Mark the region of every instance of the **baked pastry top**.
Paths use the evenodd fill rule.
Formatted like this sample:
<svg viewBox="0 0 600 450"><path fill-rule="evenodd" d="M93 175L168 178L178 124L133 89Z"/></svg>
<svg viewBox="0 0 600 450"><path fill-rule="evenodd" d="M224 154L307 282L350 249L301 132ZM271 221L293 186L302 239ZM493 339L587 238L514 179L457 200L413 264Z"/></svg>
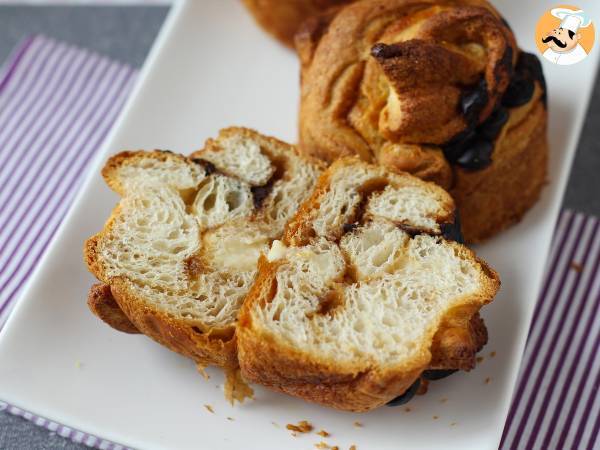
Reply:
<svg viewBox="0 0 600 450"><path fill-rule="evenodd" d="M435 379L437 370L471 369L475 363L475 354L486 341L485 328L478 315L480 308L492 300L500 285L498 275L469 249L449 238L455 236L454 201L442 188L405 173L396 174L354 158L343 158L337 160L319 179L313 193L288 224L281 241L275 241L266 257L261 256L257 278L243 305L237 327L238 355L243 377L276 390L344 410L367 411L416 391L421 379Z"/></svg>
<svg viewBox="0 0 600 450"><path fill-rule="evenodd" d="M339 9L336 13L308 19L295 37L302 70L299 144L302 151L331 163L340 156L359 155L363 160L382 164L393 170L410 172L450 190L457 202L467 242L483 240L518 219L535 200L545 179L547 147L546 136L545 83L540 63L535 56L521 52L507 23L486 0L360 0ZM501 178L511 179L507 186ZM523 193L520 199L515 191Z"/></svg>

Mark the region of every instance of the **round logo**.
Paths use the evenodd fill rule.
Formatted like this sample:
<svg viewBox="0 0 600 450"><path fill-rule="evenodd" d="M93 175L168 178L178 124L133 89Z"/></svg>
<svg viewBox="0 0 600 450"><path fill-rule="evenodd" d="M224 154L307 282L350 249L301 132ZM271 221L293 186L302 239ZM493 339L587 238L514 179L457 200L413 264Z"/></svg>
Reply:
<svg viewBox="0 0 600 450"><path fill-rule="evenodd" d="M592 19L585 11L578 7L570 5L560 5L547 11L539 20L536 29L536 44L544 58L558 65L572 65L584 60L592 50L595 40L595 29Z"/></svg>

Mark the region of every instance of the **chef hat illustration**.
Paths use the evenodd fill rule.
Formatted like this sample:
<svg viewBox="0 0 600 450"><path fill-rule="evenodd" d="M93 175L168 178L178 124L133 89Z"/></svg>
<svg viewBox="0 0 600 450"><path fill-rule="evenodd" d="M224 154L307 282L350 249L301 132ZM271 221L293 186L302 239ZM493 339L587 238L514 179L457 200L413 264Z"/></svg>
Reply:
<svg viewBox="0 0 600 450"><path fill-rule="evenodd" d="M588 27L591 23L591 18L582 10L573 10L566 8L555 8L551 10L551 14L556 17L562 20L560 27L564 29L569 30L575 33L577 32L579 28L584 28Z"/></svg>

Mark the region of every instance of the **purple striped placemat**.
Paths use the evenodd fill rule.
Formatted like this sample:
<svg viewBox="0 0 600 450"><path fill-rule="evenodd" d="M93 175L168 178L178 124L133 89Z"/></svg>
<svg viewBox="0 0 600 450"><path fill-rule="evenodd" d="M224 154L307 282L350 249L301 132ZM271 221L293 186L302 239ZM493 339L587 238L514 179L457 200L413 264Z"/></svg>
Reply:
<svg viewBox="0 0 600 450"><path fill-rule="evenodd" d="M96 54L41 36L33 36L21 42L0 73L0 327L4 323L25 283L66 213L81 182L87 166L113 124L133 86L137 73L129 67ZM40 417L0 401L0 409L25 418L63 437L100 449L119 450L125 447Z"/></svg>
<svg viewBox="0 0 600 450"><path fill-rule="evenodd" d="M31 273L71 203L87 164L109 130L133 85L137 73L128 67L89 52L42 37L37 36L26 40L18 47L0 74L0 245L0 327L8 315L25 281ZM501 449L599 449L600 361L598 350L600 343L600 232L598 219L564 211L558 222L543 289L536 309L519 380L501 444ZM60 435L95 448L117 450L125 447L45 419L0 401L0 409L23 417Z"/></svg>

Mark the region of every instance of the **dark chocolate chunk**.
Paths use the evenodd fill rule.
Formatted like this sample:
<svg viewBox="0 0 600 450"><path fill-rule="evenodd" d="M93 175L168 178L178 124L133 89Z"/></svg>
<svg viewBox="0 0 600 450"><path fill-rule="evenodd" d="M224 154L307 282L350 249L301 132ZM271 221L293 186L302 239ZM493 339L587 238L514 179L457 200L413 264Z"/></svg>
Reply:
<svg viewBox="0 0 600 450"><path fill-rule="evenodd" d="M208 161L204 159L200 158L193 158L192 161L197 164L201 165L203 167L205 171L205 175L208 176L218 171L215 165Z"/></svg>
<svg viewBox="0 0 600 450"><path fill-rule="evenodd" d="M414 396L417 392L420 386L420 377L401 395L388 402L386 406L399 406L408 403Z"/></svg>
<svg viewBox="0 0 600 450"><path fill-rule="evenodd" d="M442 235L445 239L454 241L463 244L464 240L461 229L460 217L458 211L454 211L454 222L450 223L444 223L440 224L440 227Z"/></svg>
<svg viewBox="0 0 600 450"><path fill-rule="evenodd" d="M463 154L476 137L475 131L471 129L467 129L457 135L443 147L443 151L446 158L450 163L455 163L458 158Z"/></svg>
<svg viewBox="0 0 600 450"><path fill-rule="evenodd" d="M422 378L429 381L434 381L442 379L447 377L451 375L456 372L458 371L454 369L455 370L427 370L422 373Z"/></svg>
<svg viewBox="0 0 600 450"><path fill-rule="evenodd" d="M482 139L478 139L471 143L466 151L456 160L456 164L466 169L475 170L484 168L491 164L491 157L494 146L492 142Z"/></svg>
<svg viewBox="0 0 600 450"><path fill-rule="evenodd" d="M254 207L257 209L261 207L265 199L269 195L272 190L273 185L272 183L268 183L262 186L257 186L251 187L251 191L253 196Z"/></svg>
<svg viewBox="0 0 600 450"><path fill-rule="evenodd" d="M501 107L492 113L492 114L485 122L481 124L477 131L479 136L483 138L491 141L495 140L500 133L503 127L509 119L509 113L507 109Z"/></svg>
<svg viewBox="0 0 600 450"><path fill-rule="evenodd" d="M512 108L521 106L529 102L533 95L535 87L534 81L529 74L521 72L517 72L513 77L502 99L502 104L507 107Z"/></svg>
<svg viewBox="0 0 600 450"><path fill-rule="evenodd" d="M545 105L546 104L547 98L547 93L546 82L541 63L539 59L536 55L530 53L524 52L520 52L519 59L517 65L517 69L525 72L529 73L530 77L539 82L541 87L543 91L543 95L542 99Z"/></svg>
<svg viewBox="0 0 600 450"><path fill-rule="evenodd" d="M500 82L501 76L502 78L503 71L506 71L508 77L512 77L514 72L513 67L513 50L511 46L507 46L504 53L502 57L498 63L495 68L494 74L497 82Z"/></svg>
<svg viewBox="0 0 600 450"><path fill-rule="evenodd" d="M358 227L358 223L345 223L343 226L343 231L344 233L348 233L352 231Z"/></svg>
<svg viewBox="0 0 600 450"><path fill-rule="evenodd" d="M465 91L461 97L461 109L469 126L474 127L478 122L480 113L485 107L488 101L487 83L484 77L475 87Z"/></svg>
<svg viewBox="0 0 600 450"><path fill-rule="evenodd" d="M390 45L382 43L376 43L371 49L371 55L376 58L381 59L391 58L393 57L400 56L402 53L400 46L394 44Z"/></svg>

